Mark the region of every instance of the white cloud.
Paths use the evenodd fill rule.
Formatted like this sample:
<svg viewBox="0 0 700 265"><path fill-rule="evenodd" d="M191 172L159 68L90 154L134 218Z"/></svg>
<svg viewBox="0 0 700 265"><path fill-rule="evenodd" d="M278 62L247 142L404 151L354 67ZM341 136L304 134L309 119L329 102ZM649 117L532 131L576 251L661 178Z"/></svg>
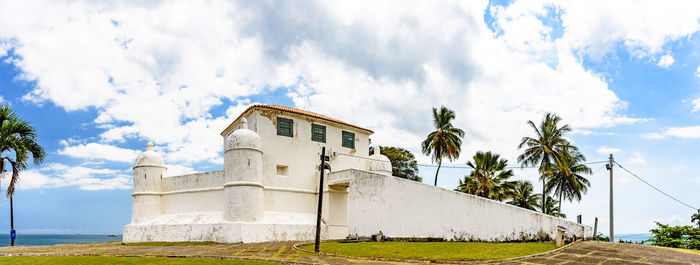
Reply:
<svg viewBox="0 0 700 265"><path fill-rule="evenodd" d="M620 152L620 149L616 148L609 147L605 146L601 146L595 151L602 154L609 154L616 153Z"/></svg>
<svg viewBox="0 0 700 265"><path fill-rule="evenodd" d="M692 101L693 106L693 110L690 112L695 112L699 110L700 110L700 98L696 99Z"/></svg>
<svg viewBox="0 0 700 265"><path fill-rule="evenodd" d="M631 0L611 1L598 0L594 1L567 1L561 4L563 10L562 21L565 28L564 39L574 47L584 50L595 58L599 58L614 49L616 43L621 43L638 56L645 56L662 52L664 43L691 35L699 29L700 5L697 1L690 0L672 1L637 1Z"/></svg>
<svg viewBox="0 0 700 265"><path fill-rule="evenodd" d="M698 66L697 70L696 68L695 76L699 78L700 78L700 66Z"/></svg>
<svg viewBox="0 0 700 265"><path fill-rule="evenodd" d="M89 160L104 160L122 162L133 163L141 151L121 148L110 145L95 143L89 143L85 145L81 144L70 146L66 146L64 143L64 148L58 151L59 154Z"/></svg>
<svg viewBox="0 0 700 265"><path fill-rule="evenodd" d="M0 102L1 104L4 100L4 99L1 95L0 97ZM0 53L0 58L2 56Z"/></svg>
<svg viewBox="0 0 700 265"><path fill-rule="evenodd" d="M0 5L0 43L14 50L11 62L23 73L19 78L36 82L36 88L23 97L30 102L51 102L68 110L94 108L98 113L93 122L102 130L97 143L75 143L60 150L63 154L86 158L79 151L92 151L100 159L129 162L126 156L137 152L112 146L119 143L145 139L156 143L168 163L189 167L201 161L221 164L221 140L217 134L250 103L249 97L282 86L295 105L374 129L373 143L408 147L417 152L421 138L430 128L430 108L444 104L457 112L456 125L467 131L464 154L490 149L513 160L519 138L532 133L525 121L539 121L546 112L556 112L579 131L644 121L619 114L627 106L608 88L605 78L581 66L580 53L605 54L619 41L643 54L658 54L665 42L687 36L698 29L696 9L681 5L634 4L640 8L628 9L629 3L530 2L518 1L506 7L488 8L488 1L418 3L390 2L374 3L346 2L258 3L172 1L145 5L86 2L75 3L12 1ZM547 16L559 18L565 30L558 40L553 28L540 20ZM482 20L486 10L494 14L500 33L495 35ZM209 110L223 102L234 102L224 114L212 114Z"/></svg>
<svg viewBox="0 0 700 265"><path fill-rule="evenodd" d="M196 172L193 168L179 165L166 164L167 170L167 175L170 176L175 176L187 174L196 173Z"/></svg>
<svg viewBox="0 0 700 265"><path fill-rule="evenodd" d="M696 139L700 138L700 126L690 126L686 127L674 127L668 128L663 132L659 133L655 133L645 134L644 137L651 139L662 139L670 137L684 138L689 139Z"/></svg>
<svg viewBox="0 0 700 265"><path fill-rule="evenodd" d="M674 63L675 60L674 59L671 55L663 55L659 60L657 64L658 66L662 67L667 68Z"/></svg>
<svg viewBox="0 0 700 265"><path fill-rule="evenodd" d="M20 176L20 181L17 187L19 189L53 188L60 187L76 187L85 190L131 189L132 176L124 174L122 171L100 168L94 168L79 166L70 166L58 163L49 163L37 169L30 169L21 171ZM9 182L9 177L2 178L2 185L6 187Z"/></svg>
<svg viewBox="0 0 700 265"><path fill-rule="evenodd" d="M628 159L628 163L631 164L646 164L647 162L643 155L639 153L634 153L634 156Z"/></svg>

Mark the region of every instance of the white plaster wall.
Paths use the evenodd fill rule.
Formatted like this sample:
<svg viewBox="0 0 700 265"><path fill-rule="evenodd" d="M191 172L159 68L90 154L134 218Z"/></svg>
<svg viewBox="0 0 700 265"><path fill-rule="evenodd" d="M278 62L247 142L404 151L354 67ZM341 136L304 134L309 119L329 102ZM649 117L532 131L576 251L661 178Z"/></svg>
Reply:
<svg viewBox="0 0 700 265"><path fill-rule="evenodd" d="M350 179L349 192L349 233L353 235L367 236L382 231L387 237L438 237L451 240L503 241L537 239L544 233L554 238L556 231L556 226L561 225L568 228L567 236L592 237L592 227L577 224L570 221L488 199L449 190L404 179L355 170L332 173L334 179Z"/></svg>
<svg viewBox="0 0 700 265"><path fill-rule="evenodd" d="M229 222L224 217L225 194L225 171L216 171L169 177L164 175L152 197L159 198L162 205L145 205L136 196L134 202L151 209L149 213L158 215L146 222L129 224L125 227L124 242L163 241L257 242L291 240L312 240L315 229L315 218L318 196L319 175L318 166L321 147L325 146L331 158L330 163L333 171L350 168L370 169L367 160L359 158L368 156L369 132L304 116L276 111L255 110L244 117L248 120L248 128L256 132L262 139L262 180L264 189L259 200L264 202L264 218L256 222ZM322 239L344 238L348 233L348 207L347 190L328 188L327 180L323 185L324 197L322 223ZM294 137L277 136L276 116L294 119ZM326 143L311 141L311 125L314 123L326 126ZM356 133L355 149L342 147L342 130ZM287 175L277 175L277 165L288 166Z"/></svg>
<svg viewBox="0 0 700 265"><path fill-rule="evenodd" d="M265 205L265 212L286 212L306 214L316 214L319 173L318 168L320 160L321 148L326 146L326 154L331 156L330 164L333 171L351 168L368 169L368 161L357 157L368 157L369 137L369 132L350 127L300 115L271 110L262 109L253 111L244 117L248 120L248 128L256 132L262 138L263 160L263 178ZM329 208L346 207L347 201L325 194L323 220L330 220ZM277 135L276 122L278 116L293 120L293 137ZM326 126L326 143L311 141L311 124L318 124ZM355 149L342 147L342 130L355 133ZM277 175L277 165L287 167L287 175ZM347 221L338 221L334 217L334 223L347 223ZM328 186L324 184L324 190L328 190Z"/></svg>
<svg viewBox="0 0 700 265"><path fill-rule="evenodd" d="M162 214L190 213L199 212L204 212L223 211L223 171L213 171L176 176L163 177L162 181L162 190L161 194L162 206Z"/></svg>
<svg viewBox="0 0 700 265"><path fill-rule="evenodd" d="M162 190L166 192L186 190L203 189L215 187L223 187L224 181L223 170L214 171L197 173L175 176L165 176L162 180Z"/></svg>

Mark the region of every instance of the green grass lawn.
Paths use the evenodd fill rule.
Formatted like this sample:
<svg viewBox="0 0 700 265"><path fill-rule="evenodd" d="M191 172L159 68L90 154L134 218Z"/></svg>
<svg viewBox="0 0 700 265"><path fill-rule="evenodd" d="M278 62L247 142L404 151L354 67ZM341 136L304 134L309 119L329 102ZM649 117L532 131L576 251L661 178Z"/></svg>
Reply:
<svg viewBox="0 0 700 265"><path fill-rule="evenodd" d="M274 263L247 261L212 259L188 258L143 257L119 257L97 256L24 256L16 257L0 257L0 263L5 264L136 264L140 265L143 264L170 264L174 265L179 264L192 264L215 265L242 265L244 264L259 265L276 264Z"/></svg>
<svg viewBox="0 0 700 265"><path fill-rule="evenodd" d="M485 260L504 259L524 256L546 252L556 249L555 243L494 243L472 242L372 242L350 243L326 242L328 243L322 243L320 248L321 252L347 256L364 257L375 257L399 259L434 260ZM313 244L300 247L303 249L313 251L314 247Z"/></svg>

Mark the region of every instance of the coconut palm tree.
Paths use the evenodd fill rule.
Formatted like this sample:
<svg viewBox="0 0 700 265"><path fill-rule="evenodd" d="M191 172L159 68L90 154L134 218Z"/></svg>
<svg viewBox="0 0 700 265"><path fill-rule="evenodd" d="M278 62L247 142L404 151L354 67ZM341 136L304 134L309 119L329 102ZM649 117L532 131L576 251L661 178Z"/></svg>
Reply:
<svg viewBox="0 0 700 265"><path fill-rule="evenodd" d="M35 165L39 165L43 160L45 156L44 149L36 142L36 131L29 123L19 118L8 106L0 105L0 174L5 172L5 165L9 164L12 172L10 181L5 195L10 199L11 230L14 231L13 208L13 195L17 184L19 180L19 171L26 169L31 156ZM14 245L14 238L12 238L11 245Z"/></svg>
<svg viewBox="0 0 700 265"><path fill-rule="evenodd" d="M559 126L561 118L555 114L547 113L538 127L529 119L528 123L535 132L536 137L523 137L517 149L525 148L522 154L518 156L518 161L523 167L530 166L538 166L538 170L543 184L543 194L546 194L546 183L552 173L554 166L558 166L564 171L568 171L567 167L561 166L568 159L569 151L577 151L576 147L571 146L569 141L563 137L564 133L572 131L568 125ZM547 196L543 196L541 205L546 205Z"/></svg>
<svg viewBox="0 0 700 265"><path fill-rule="evenodd" d="M502 201L512 196L515 185L515 181L508 181L509 178L513 176L512 170L506 170L507 163L507 159L500 159L500 155L489 152L478 152L473 156L474 162L468 160L467 164L472 170L468 176L465 176L464 182L460 181L460 191L495 200Z"/></svg>
<svg viewBox="0 0 700 265"><path fill-rule="evenodd" d="M433 162L437 162L438 165L435 177L435 187L437 185L438 174L444 157L451 161L458 159L461 149L461 139L465 135L464 131L453 126L451 122L455 119L455 112L443 106L441 106L440 110L433 108L433 123L436 129L436 131L430 133L422 143L422 152L426 155L431 156Z"/></svg>
<svg viewBox="0 0 700 265"><path fill-rule="evenodd" d="M506 203L517 206L523 208L527 209L534 210L538 207L541 195L534 193L534 189L532 183L528 181L521 180L516 182L515 188L513 190L513 194L510 201Z"/></svg>
<svg viewBox="0 0 700 265"><path fill-rule="evenodd" d="M550 196L547 196L546 201L546 207L542 207L542 206L538 204L537 206L543 213L557 217L566 218L566 214L563 213L559 211L557 207L558 201L554 198ZM535 194L538 198L542 196L541 194ZM537 200L540 201L542 200Z"/></svg>
<svg viewBox="0 0 700 265"><path fill-rule="evenodd" d="M572 151L568 150L567 160L566 158L561 165L553 165L554 169L549 180L546 184L546 189L547 193L553 192L558 198L558 211L561 212L561 202L565 199L570 201L575 200L580 201L590 186L590 182L582 175L587 174L591 174L592 170L587 166L579 163L585 161L585 157L577 151Z"/></svg>
<svg viewBox="0 0 700 265"><path fill-rule="evenodd" d="M456 189L453 189L456 191L465 193L470 194L476 194L476 191L479 185L475 178L473 178L468 175L466 177L465 175L463 180L459 180L459 183Z"/></svg>
<svg viewBox="0 0 700 265"><path fill-rule="evenodd" d="M699 229L700 227L700 208L697 213L693 214L691 217L691 222L697 222L698 224Z"/></svg>

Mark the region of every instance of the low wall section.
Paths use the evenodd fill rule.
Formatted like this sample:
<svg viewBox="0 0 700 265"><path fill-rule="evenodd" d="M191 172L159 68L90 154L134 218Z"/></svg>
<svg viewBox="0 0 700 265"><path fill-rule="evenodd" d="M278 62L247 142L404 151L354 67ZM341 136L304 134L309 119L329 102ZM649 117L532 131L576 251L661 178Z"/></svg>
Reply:
<svg viewBox="0 0 700 265"><path fill-rule="evenodd" d="M349 231L350 235L368 236L380 232L389 237L439 237L447 240L470 241L493 241L538 240L548 237L555 238L557 226L567 227L567 237L592 237L592 228L564 219L555 217L488 199L399 178L357 170L344 170L344 171L332 173L332 179L347 179L349 183Z"/></svg>
<svg viewBox="0 0 700 265"><path fill-rule="evenodd" d="M167 177L162 179L162 191L161 195L162 203L162 214L192 213L197 212L216 212L223 211L223 170L214 171Z"/></svg>

